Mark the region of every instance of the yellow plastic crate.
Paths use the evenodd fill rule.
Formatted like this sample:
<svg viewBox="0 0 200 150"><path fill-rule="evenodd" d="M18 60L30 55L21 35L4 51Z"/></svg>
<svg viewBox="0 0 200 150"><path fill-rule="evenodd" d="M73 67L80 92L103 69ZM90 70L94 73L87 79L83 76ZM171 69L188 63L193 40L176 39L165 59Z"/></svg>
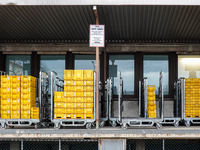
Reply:
<svg viewBox="0 0 200 150"><path fill-rule="evenodd" d="M29 81L36 82L36 77L24 75L25 76L21 76L21 81L25 83L26 82L31 82Z"/></svg>
<svg viewBox="0 0 200 150"><path fill-rule="evenodd" d="M75 108L76 107L75 103L65 103L64 107L65 105L65 108Z"/></svg>
<svg viewBox="0 0 200 150"><path fill-rule="evenodd" d="M20 87L14 88L15 87L11 87L11 94L20 94Z"/></svg>
<svg viewBox="0 0 200 150"><path fill-rule="evenodd" d="M9 99L10 98L10 94L8 93L4 94L6 93L1 93L1 99Z"/></svg>
<svg viewBox="0 0 200 150"><path fill-rule="evenodd" d="M54 92L54 96L56 97L60 97L60 98L64 96L64 92Z"/></svg>
<svg viewBox="0 0 200 150"><path fill-rule="evenodd" d="M74 96L79 97L83 97L84 96L84 92L74 92Z"/></svg>
<svg viewBox="0 0 200 150"><path fill-rule="evenodd" d="M185 78L185 83L189 83L193 82L193 78Z"/></svg>
<svg viewBox="0 0 200 150"><path fill-rule="evenodd" d="M152 114L156 113L156 110L148 110L148 114Z"/></svg>
<svg viewBox="0 0 200 150"><path fill-rule="evenodd" d="M76 92L83 92L84 91L84 87L82 86L73 86L73 91Z"/></svg>
<svg viewBox="0 0 200 150"><path fill-rule="evenodd" d="M84 113L87 114L92 114L93 112L93 108L84 108Z"/></svg>
<svg viewBox="0 0 200 150"><path fill-rule="evenodd" d="M21 117L20 112L20 110L18 114L18 111L12 111L11 114L11 119L20 119Z"/></svg>
<svg viewBox="0 0 200 150"><path fill-rule="evenodd" d="M9 96L13 99L20 99L21 97L20 91L19 93L11 93L11 96Z"/></svg>
<svg viewBox="0 0 200 150"><path fill-rule="evenodd" d="M148 101L155 101L156 100L155 96L148 96Z"/></svg>
<svg viewBox="0 0 200 150"><path fill-rule="evenodd" d="M156 118L156 114L154 112L153 114L149 114L148 117L151 118Z"/></svg>
<svg viewBox="0 0 200 150"><path fill-rule="evenodd" d="M84 76L84 80L94 80L94 71L92 70L84 70L83 72Z"/></svg>
<svg viewBox="0 0 200 150"><path fill-rule="evenodd" d="M9 99L5 99L1 98L1 104L3 104L10 105L11 101L11 99L7 98Z"/></svg>
<svg viewBox="0 0 200 150"><path fill-rule="evenodd" d="M14 104L20 104L21 100L20 102L20 98L16 99L12 98L11 101L11 105Z"/></svg>
<svg viewBox="0 0 200 150"><path fill-rule="evenodd" d="M83 86L84 85L84 81L80 80L82 81L73 81L73 85L78 86Z"/></svg>
<svg viewBox="0 0 200 150"><path fill-rule="evenodd" d="M32 107L36 107L36 104L34 103L30 103L28 104L21 104L21 108L22 110L31 109Z"/></svg>
<svg viewBox="0 0 200 150"><path fill-rule="evenodd" d="M39 114L31 114L31 119L39 119Z"/></svg>
<svg viewBox="0 0 200 150"><path fill-rule="evenodd" d="M155 111L156 109L156 105L150 106L149 104L148 109L150 111Z"/></svg>
<svg viewBox="0 0 200 150"><path fill-rule="evenodd" d="M1 78L1 84L4 83L8 85L9 83L10 85L10 76L8 75L2 75Z"/></svg>
<svg viewBox="0 0 200 150"><path fill-rule="evenodd" d="M22 80L21 85L22 88L27 88L31 87L35 88L36 86L36 81L24 82Z"/></svg>
<svg viewBox="0 0 200 150"><path fill-rule="evenodd" d="M87 103L93 103L94 102L94 98L92 97L84 97L84 102Z"/></svg>
<svg viewBox="0 0 200 150"><path fill-rule="evenodd" d="M155 96L155 92L147 92L148 96L148 98L151 97Z"/></svg>
<svg viewBox="0 0 200 150"><path fill-rule="evenodd" d="M1 119L10 119L10 114L1 114Z"/></svg>
<svg viewBox="0 0 200 150"><path fill-rule="evenodd" d="M5 114L9 114L10 116L10 109L5 109L5 110L1 108L1 115Z"/></svg>
<svg viewBox="0 0 200 150"><path fill-rule="evenodd" d="M74 85L74 81L72 80L64 80L64 86L73 86Z"/></svg>
<svg viewBox="0 0 200 150"><path fill-rule="evenodd" d="M54 119L66 119L66 114L54 114Z"/></svg>
<svg viewBox="0 0 200 150"><path fill-rule="evenodd" d="M36 99L36 93L21 93L21 99L32 99L30 100L35 99Z"/></svg>
<svg viewBox="0 0 200 150"><path fill-rule="evenodd" d="M31 103L36 103L36 98L22 98L21 101L22 105L24 102L24 104Z"/></svg>
<svg viewBox="0 0 200 150"><path fill-rule="evenodd" d="M94 84L94 82L92 81L84 81L84 85L87 86L93 86Z"/></svg>
<svg viewBox="0 0 200 150"><path fill-rule="evenodd" d="M94 91L94 87L92 86L84 86L84 92L93 92Z"/></svg>
<svg viewBox="0 0 200 150"><path fill-rule="evenodd" d="M39 113L39 107L32 107L31 109L31 113Z"/></svg>
<svg viewBox="0 0 200 150"><path fill-rule="evenodd" d="M77 109L78 108L83 108L84 107L84 103L74 103Z"/></svg>
<svg viewBox="0 0 200 150"><path fill-rule="evenodd" d="M10 108L10 103L6 103L8 104L1 104L1 109L5 110L9 110L11 107Z"/></svg>
<svg viewBox="0 0 200 150"><path fill-rule="evenodd" d="M74 111L77 109L71 108L67 108L65 111L66 114L73 114L77 111Z"/></svg>
<svg viewBox="0 0 200 150"><path fill-rule="evenodd" d="M84 114L75 114L74 116L76 117L73 119L84 119Z"/></svg>
<svg viewBox="0 0 200 150"><path fill-rule="evenodd" d="M64 70L64 80L73 80L74 70Z"/></svg>
<svg viewBox="0 0 200 150"><path fill-rule="evenodd" d="M64 86L64 92L70 92L74 91L74 86L70 86L72 85L68 86Z"/></svg>
<svg viewBox="0 0 200 150"><path fill-rule="evenodd" d="M66 109L64 108L54 108L54 114L65 114L66 113Z"/></svg>
<svg viewBox="0 0 200 150"><path fill-rule="evenodd" d="M64 92L64 97L74 97L74 92Z"/></svg>
<svg viewBox="0 0 200 150"><path fill-rule="evenodd" d="M25 113L21 114L21 119L31 119L31 117L30 113Z"/></svg>
<svg viewBox="0 0 200 150"><path fill-rule="evenodd" d="M29 87L27 88L21 88L21 93L26 93L24 94L29 93L36 93L36 88L34 87Z"/></svg>
<svg viewBox="0 0 200 150"><path fill-rule="evenodd" d="M76 115L72 114L66 114L66 119L75 119L76 117Z"/></svg>
<svg viewBox="0 0 200 150"><path fill-rule="evenodd" d="M20 83L21 79L21 76L10 76L11 81L12 85L14 83Z"/></svg>
<svg viewBox="0 0 200 150"><path fill-rule="evenodd" d="M55 107L59 108L64 107L64 104L66 103L61 103L63 102L59 103L54 103L54 108L57 108Z"/></svg>
<svg viewBox="0 0 200 150"><path fill-rule="evenodd" d="M85 114L84 117L86 119L94 119L94 114Z"/></svg>
<svg viewBox="0 0 200 150"><path fill-rule="evenodd" d="M65 98L63 96L62 98L58 97L60 98L54 97L54 102L57 103L65 102Z"/></svg>
<svg viewBox="0 0 200 150"><path fill-rule="evenodd" d="M73 102L78 103L83 103L84 101L83 97L74 97Z"/></svg>
<svg viewBox="0 0 200 150"><path fill-rule="evenodd" d="M200 82L200 78L193 78L193 82Z"/></svg>
<svg viewBox="0 0 200 150"><path fill-rule="evenodd" d="M74 80L84 80L83 77L83 70L74 70Z"/></svg>
<svg viewBox="0 0 200 150"><path fill-rule="evenodd" d="M14 83L11 82L11 86L10 84L11 88L18 88L19 87L20 88L21 87L21 83L20 82Z"/></svg>
<svg viewBox="0 0 200 150"><path fill-rule="evenodd" d="M16 104L11 104L11 110L20 110L21 105L20 104L20 103Z"/></svg>
<svg viewBox="0 0 200 150"><path fill-rule="evenodd" d="M75 114L83 114L84 113L84 109L82 108L76 108L75 110Z"/></svg>
<svg viewBox="0 0 200 150"><path fill-rule="evenodd" d="M9 87L3 88L2 86L1 89L1 94L10 94L11 90Z"/></svg>
<svg viewBox="0 0 200 150"><path fill-rule="evenodd" d="M148 85L147 87L147 91L150 92L154 92L155 90L155 85Z"/></svg>
<svg viewBox="0 0 200 150"><path fill-rule="evenodd" d="M94 106L94 104L92 103L84 103L84 107L87 108L93 108Z"/></svg>
<svg viewBox="0 0 200 150"><path fill-rule="evenodd" d="M73 97L65 97L65 103L69 103L74 102L73 99Z"/></svg>
<svg viewBox="0 0 200 150"><path fill-rule="evenodd" d="M94 95L93 94L95 93L91 92L84 92L84 97L93 97Z"/></svg>

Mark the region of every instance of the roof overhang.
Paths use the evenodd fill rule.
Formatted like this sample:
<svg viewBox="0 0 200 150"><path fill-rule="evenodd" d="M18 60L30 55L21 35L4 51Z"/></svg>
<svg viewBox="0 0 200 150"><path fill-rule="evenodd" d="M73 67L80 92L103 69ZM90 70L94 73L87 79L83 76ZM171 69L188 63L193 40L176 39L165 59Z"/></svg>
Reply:
<svg viewBox="0 0 200 150"><path fill-rule="evenodd" d="M38 5L200 5L200 1L198 0L160 0L0 0L0 5Z"/></svg>

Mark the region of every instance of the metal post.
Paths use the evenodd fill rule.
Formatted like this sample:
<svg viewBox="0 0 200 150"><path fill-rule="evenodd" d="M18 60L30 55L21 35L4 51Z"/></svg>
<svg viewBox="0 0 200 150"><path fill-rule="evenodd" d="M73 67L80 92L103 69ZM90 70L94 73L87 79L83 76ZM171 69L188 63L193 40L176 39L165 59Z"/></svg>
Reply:
<svg viewBox="0 0 200 150"><path fill-rule="evenodd" d="M99 47L96 47L96 129L99 129ZM99 20L97 10L97 6L93 6L94 13L96 18L96 25L99 25Z"/></svg>
<svg viewBox="0 0 200 150"><path fill-rule="evenodd" d="M61 139L59 139L59 150L61 150Z"/></svg>
<svg viewBox="0 0 200 150"><path fill-rule="evenodd" d="M21 150L23 150L23 139L21 139Z"/></svg>
<svg viewBox="0 0 200 150"><path fill-rule="evenodd" d="M163 138L163 150L165 150L165 140Z"/></svg>

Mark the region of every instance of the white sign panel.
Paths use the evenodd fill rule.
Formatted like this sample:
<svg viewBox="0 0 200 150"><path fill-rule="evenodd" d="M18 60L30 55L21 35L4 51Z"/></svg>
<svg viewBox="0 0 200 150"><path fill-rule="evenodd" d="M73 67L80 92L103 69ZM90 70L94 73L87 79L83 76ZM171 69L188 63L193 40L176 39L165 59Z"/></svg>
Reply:
<svg viewBox="0 0 200 150"><path fill-rule="evenodd" d="M105 43L105 33L104 35L105 26L103 25L90 25L90 47L104 47Z"/></svg>

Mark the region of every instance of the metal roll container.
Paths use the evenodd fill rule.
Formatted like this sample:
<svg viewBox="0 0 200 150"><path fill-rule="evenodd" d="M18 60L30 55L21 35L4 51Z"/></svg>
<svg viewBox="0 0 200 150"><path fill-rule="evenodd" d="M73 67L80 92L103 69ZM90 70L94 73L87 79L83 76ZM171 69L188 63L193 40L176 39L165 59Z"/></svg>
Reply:
<svg viewBox="0 0 200 150"><path fill-rule="evenodd" d="M186 127L190 127L191 123L194 124L200 124L200 118L198 117L195 118L191 117L193 118L187 117L189 118L185 117L185 78L181 77L183 78L181 78L176 82L179 83L179 87L178 92L179 90L177 97L177 98L181 100L181 108L180 112L181 110L181 116L182 114L181 118L184 122L186 126Z"/></svg>
<svg viewBox="0 0 200 150"><path fill-rule="evenodd" d="M45 96L47 96L48 99L48 84L49 86L48 79L48 74L43 72L40 72L39 77L39 81L37 78L36 83L36 104L36 106L38 102L39 108L39 119L5 119L5 121L4 124L1 124L1 128L6 128L6 126L10 126L8 127L13 128L17 126L21 126L25 127L30 126L34 124L35 128L37 129L38 127L45 126L46 128L47 123L44 117L44 116L48 115L43 113L47 113L47 111L42 111L40 110L45 110L46 101L45 104L42 104L43 101ZM37 96L38 95L37 93L39 93L39 96ZM0 119L3 120L4 120L4 119Z"/></svg>
<svg viewBox="0 0 200 150"><path fill-rule="evenodd" d="M121 72L119 70L118 75L119 86L118 95L118 106L119 112L117 120L117 122L121 125L122 129L127 129L128 125L130 126L145 127L152 127L155 123L157 129L161 129L162 127L161 123L163 120L163 87L162 82L163 72L160 73L159 92L159 113L160 117L158 118L149 118L148 115L148 109L147 90L147 78L145 78L144 77L143 82L139 81L139 117L137 118L126 117L122 117L123 105L123 80L121 76ZM144 103L144 115L145 116L141 117L142 107L141 109L142 104L142 100Z"/></svg>
<svg viewBox="0 0 200 150"><path fill-rule="evenodd" d="M107 81L105 81L105 88L103 91L103 84L100 80L99 85L99 104L100 102L99 108L101 108L101 110L99 112L99 121L100 121L99 125L100 127L104 127L106 121L108 121L108 92L109 86L108 88L109 84L108 86L109 82L107 78ZM103 97L104 95L104 99Z"/></svg>
<svg viewBox="0 0 200 150"><path fill-rule="evenodd" d="M182 119L181 108L181 104L182 104L180 95L181 93L181 80L177 80L174 84L174 117L164 117L163 120L162 124L172 124L176 127L180 126L179 125L179 123Z"/></svg>
<svg viewBox="0 0 200 150"><path fill-rule="evenodd" d="M94 109L93 114L94 112L94 118L92 119L54 119L54 92L59 90L58 89L58 88L62 88L63 90L63 86L59 86L61 85L57 83L64 80L61 80L61 79L57 77L57 73L53 71L52 73L51 71L51 122L54 123L54 128L58 130L62 126L85 126L85 124L87 129L91 129L92 125L95 121L96 116L95 113L96 115L95 98L95 86L96 72L94 72L94 100L93 98L94 105Z"/></svg>

